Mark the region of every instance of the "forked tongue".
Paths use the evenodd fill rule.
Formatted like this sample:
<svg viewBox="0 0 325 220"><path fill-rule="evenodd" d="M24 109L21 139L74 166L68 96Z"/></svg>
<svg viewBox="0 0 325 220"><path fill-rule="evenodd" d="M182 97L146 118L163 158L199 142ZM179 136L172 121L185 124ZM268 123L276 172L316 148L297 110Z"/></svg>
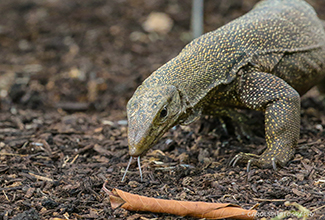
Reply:
<svg viewBox="0 0 325 220"><path fill-rule="evenodd" d="M121 182L123 182L126 176L128 170L133 158L134 157L130 156L130 159L124 174L122 179ZM137 159L139 171L141 179L141 183L143 180L143 179L141 167L140 160L140 156L138 156Z"/></svg>

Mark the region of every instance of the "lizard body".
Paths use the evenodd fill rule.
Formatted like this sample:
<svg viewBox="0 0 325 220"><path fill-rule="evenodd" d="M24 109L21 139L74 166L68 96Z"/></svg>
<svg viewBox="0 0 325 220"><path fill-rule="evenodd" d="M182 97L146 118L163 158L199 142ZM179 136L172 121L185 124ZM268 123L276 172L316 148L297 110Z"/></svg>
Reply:
<svg viewBox="0 0 325 220"><path fill-rule="evenodd" d="M130 155L136 157L143 154L155 144L167 130L178 124L188 124L196 120L203 114L213 115L225 111L232 111L236 108L246 108L265 112L265 133L267 148L263 154L259 156L251 154L241 154L236 157L235 163L240 159L259 166L267 168L277 165L283 166L294 156L294 149L298 142L300 125L300 96L325 77L325 32L322 24L312 7L302 0L265 0L257 4L253 10L216 30L203 35L189 43L178 55L150 75L137 89L127 105L127 111L129 127L128 131L129 151Z"/></svg>

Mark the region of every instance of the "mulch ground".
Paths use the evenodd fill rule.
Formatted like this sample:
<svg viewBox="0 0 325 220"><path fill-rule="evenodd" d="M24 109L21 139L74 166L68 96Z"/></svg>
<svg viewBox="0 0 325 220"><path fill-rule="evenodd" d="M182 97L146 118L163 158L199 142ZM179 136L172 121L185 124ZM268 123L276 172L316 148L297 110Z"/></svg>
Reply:
<svg viewBox="0 0 325 220"><path fill-rule="evenodd" d="M254 168L247 174L245 165L228 166L229 161L239 152L262 153L265 148L263 114L256 112L244 112L250 120L248 126L253 134L248 138L235 132L235 124L226 119L226 131L217 119L205 118L189 126L178 126L168 132L156 146L141 158L144 179L141 183L136 163L132 163L125 182L120 182L129 159L127 145L126 103L136 88L151 72L176 55L188 42L191 8L191 1L128 0L77 0L63 1L12 0L0 2L0 98L0 219L139 219L181 219L181 217L164 214L128 212L122 209L111 210L108 197L101 189L107 179L109 189L118 188L125 191L158 198L195 201L234 203L248 209L256 205L260 215L269 218L283 211L295 209L284 205L286 201L295 202L312 211L310 219L325 219L325 101L314 89L303 98L301 114L302 118L300 139L294 159L285 167L276 171ZM257 0L239 1L215 1L205 0L205 31L213 30L250 10ZM167 35L156 35L145 32L141 26L152 10L166 13L175 21L172 29ZM325 20L325 2L321 0L310 0L321 18Z"/></svg>

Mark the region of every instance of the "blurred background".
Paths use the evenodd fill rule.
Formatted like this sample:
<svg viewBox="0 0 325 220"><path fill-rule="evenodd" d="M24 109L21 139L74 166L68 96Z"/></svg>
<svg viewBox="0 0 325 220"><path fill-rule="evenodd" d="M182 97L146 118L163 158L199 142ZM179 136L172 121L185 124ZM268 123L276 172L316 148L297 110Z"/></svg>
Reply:
<svg viewBox="0 0 325 220"><path fill-rule="evenodd" d="M68 112L83 111L95 111L104 112L110 117L116 119L126 118L125 107L128 100L138 85L157 68L178 54L181 49L192 39L191 30L191 0L58 0L0 0L0 111L8 111L17 108L28 108L41 110L56 109L61 109ZM249 11L258 0L205 0L204 5L204 33L213 30ZM320 18L325 19L325 0L308 0L314 7L318 13Z"/></svg>

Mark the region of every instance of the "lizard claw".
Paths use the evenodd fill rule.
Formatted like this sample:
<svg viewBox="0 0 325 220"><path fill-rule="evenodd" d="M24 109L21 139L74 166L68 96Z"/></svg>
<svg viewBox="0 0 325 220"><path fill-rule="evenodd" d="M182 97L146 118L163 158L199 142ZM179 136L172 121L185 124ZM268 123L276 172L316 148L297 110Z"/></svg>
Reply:
<svg viewBox="0 0 325 220"><path fill-rule="evenodd" d="M274 170L277 170L276 162L276 158L274 157L270 160L272 160L272 166Z"/></svg>
<svg viewBox="0 0 325 220"><path fill-rule="evenodd" d="M271 168L271 167L275 170L277 170L277 164L280 164L280 162L276 157L272 157L270 161L267 161L263 159L262 154L261 156L253 154L247 153L242 153L242 152L233 157L232 159L229 163L229 165L235 167L235 166L237 163L239 161L243 163L247 163L247 169L246 167L247 172L249 172L251 168L251 165L256 165L261 168Z"/></svg>
<svg viewBox="0 0 325 220"><path fill-rule="evenodd" d="M237 162L241 157L238 153L235 157L233 157L229 163L229 167L230 166L236 167L235 166Z"/></svg>
<svg viewBox="0 0 325 220"><path fill-rule="evenodd" d="M225 134L228 135L228 130L225 122L223 118L220 117L219 120L223 130L224 130Z"/></svg>
<svg viewBox="0 0 325 220"><path fill-rule="evenodd" d="M249 161L248 159L246 170L248 174L250 172L251 162L252 164L252 159L251 159Z"/></svg>
<svg viewBox="0 0 325 220"><path fill-rule="evenodd" d="M242 137L246 138L248 140L252 139L252 131L250 127L246 124L244 123L240 123L239 125L235 127L235 133L237 137L238 140L241 141L242 141Z"/></svg>
<svg viewBox="0 0 325 220"><path fill-rule="evenodd" d="M258 165L259 163L259 161L255 159L249 159L247 163L247 169L246 167L247 172L249 172L251 167L251 164L255 164ZM271 160L272 162L272 168L275 170L277 170L276 159L274 156Z"/></svg>
<svg viewBox="0 0 325 220"><path fill-rule="evenodd" d="M247 162L247 164L250 160L251 162L249 163L251 163L256 160L256 161L261 157L259 156L254 154L246 153L240 152L242 153L237 154L230 162L229 165L234 167L237 163L238 161L245 162L243 163Z"/></svg>

